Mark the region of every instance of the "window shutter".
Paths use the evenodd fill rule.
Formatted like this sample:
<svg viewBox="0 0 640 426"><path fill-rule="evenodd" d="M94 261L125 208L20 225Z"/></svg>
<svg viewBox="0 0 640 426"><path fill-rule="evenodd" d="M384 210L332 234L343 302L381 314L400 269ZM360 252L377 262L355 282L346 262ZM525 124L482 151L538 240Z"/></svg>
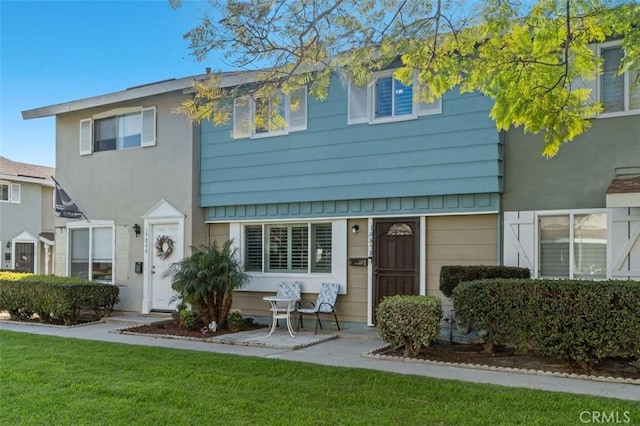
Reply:
<svg viewBox="0 0 640 426"><path fill-rule="evenodd" d="M10 189L10 193L9 198L11 203L18 204L20 203L21 199L21 188L20 184L11 184Z"/></svg>
<svg viewBox="0 0 640 426"><path fill-rule="evenodd" d="M262 225L256 226L246 226L245 231L246 250L245 269L247 271L262 271L262 260L263 256L262 243Z"/></svg>
<svg viewBox="0 0 640 426"><path fill-rule="evenodd" d="M422 116L423 115L427 115L438 114L442 113L442 99L440 98L430 103L419 102L418 107L418 115Z"/></svg>
<svg viewBox="0 0 640 426"><path fill-rule="evenodd" d="M533 266L535 249L534 228L534 213L530 211L523 212L504 212L504 266L512 266L525 267L531 270L532 276L536 275Z"/></svg>
<svg viewBox="0 0 640 426"><path fill-rule="evenodd" d="M93 140L92 131L92 118L80 120L79 145L79 151L80 155L88 155L92 153L92 144Z"/></svg>
<svg viewBox="0 0 640 426"><path fill-rule="evenodd" d="M611 260L609 263L611 271L611 278L616 279L627 279L640 280L640 208L632 207L630 208L613 208L612 211L610 239L611 249Z"/></svg>
<svg viewBox="0 0 640 426"><path fill-rule="evenodd" d="M348 124L368 123L368 89L366 86L362 87L358 87L351 82L349 82L348 95Z"/></svg>
<svg viewBox="0 0 640 426"><path fill-rule="evenodd" d="M307 91L306 87L304 87L290 94L289 111L289 131L299 131L307 129ZM295 110L290 106L295 105Z"/></svg>
<svg viewBox="0 0 640 426"><path fill-rule="evenodd" d="M330 273L332 264L332 224L317 224L312 226L314 243L311 249L312 257L312 272Z"/></svg>
<svg viewBox="0 0 640 426"><path fill-rule="evenodd" d="M144 108L142 111L142 129L141 146L143 147L156 146L156 107L151 107L149 108Z"/></svg>
<svg viewBox="0 0 640 426"><path fill-rule="evenodd" d="M251 105L249 97L242 97L234 100L233 132L232 137L235 139L251 137Z"/></svg>

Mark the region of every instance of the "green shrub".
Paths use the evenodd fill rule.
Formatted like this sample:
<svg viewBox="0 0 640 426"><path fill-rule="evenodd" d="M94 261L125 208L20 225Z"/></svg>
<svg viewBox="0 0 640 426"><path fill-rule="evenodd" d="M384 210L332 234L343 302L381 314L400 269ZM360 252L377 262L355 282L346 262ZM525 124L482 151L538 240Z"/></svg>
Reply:
<svg viewBox="0 0 640 426"><path fill-rule="evenodd" d="M437 339L440 329L440 321L442 317L441 299L431 296L420 296L396 295L382 300L376 310L377 325L381 336L384 340L396 346L405 345L405 356L414 357L420 353L421 349Z"/></svg>
<svg viewBox="0 0 640 426"><path fill-rule="evenodd" d="M179 323L182 328L188 330L195 330L198 325L198 319L197 314L193 311L188 309L184 309L179 312L180 319Z"/></svg>
<svg viewBox="0 0 640 426"><path fill-rule="evenodd" d="M228 319L228 323L229 329L233 331L237 331L242 330L245 326L245 322L243 318L241 313L237 311L236 311L229 313Z"/></svg>
<svg viewBox="0 0 640 426"><path fill-rule="evenodd" d="M487 331L487 339L490 344L502 344L524 349L532 349L541 354L565 360L572 364L588 369L604 358L611 356L640 359L640 283L631 281L541 280L484 280L464 283L455 289L453 298L456 315Z"/></svg>
<svg viewBox="0 0 640 426"><path fill-rule="evenodd" d="M530 270L526 268L502 266L474 265L467 266L457 265L451 266L442 266L440 272L440 290L445 296L451 298L454 290L460 282L499 278L526 279L530 278Z"/></svg>
<svg viewBox="0 0 640 426"><path fill-rule="evenodd" d="M25 319L26 314L36 312L44 323L53 317L61 319L68 325L75 324L82 310L90 310L94 312L96 319L100 319L111 312L119 299L119 288L109 284L99 283L77 278L51 276L51 275L20 274L1 272L0 277L0 310L7 310L13 319Z"/></svg>

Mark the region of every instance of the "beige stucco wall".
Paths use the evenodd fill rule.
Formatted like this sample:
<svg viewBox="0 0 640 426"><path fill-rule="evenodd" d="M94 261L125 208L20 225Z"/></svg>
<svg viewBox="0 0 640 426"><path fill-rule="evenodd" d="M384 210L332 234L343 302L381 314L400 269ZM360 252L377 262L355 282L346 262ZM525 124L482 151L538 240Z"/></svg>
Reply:
<svg viewBox="0 0 640 426"><path fill-rule="evenodd" d="M439 289L439 276L441 267L445 265L497 265L498 254L497 237L497 229L498 219L496 214L488 214L484 215L436 216L426 218L426 273L427 295L439 296L442 300L444 317L448 315L452 307L451 301L443 295Z"/></svg>
<svg viewBox="0 0 640 426"><path fill-rule="evenodd" d="M117 285L121 287L121 302L116 309L140 311L142 306L143 274L134 273L134 263L144 261L144 235L136 237L132 230L134 223L143 226L142 216L163 199L185 215L185 240L183 246L187 255L190 246L206 243L206 229L198 199L199 154L198 147L197 126L190 124L186 118L171 112L188 96L177 92L60 115L56 116L56 178L89 219L113 221L116 227L115 258L114 264ZM79 156L79 120L116 108L133 106L140 107L156 107L157 146L100 152L84 156ZM64 275L66 268L66 232L61 228L56 233L56 274ZM64 226L69 220L56 218L56 227Z"/></svg>

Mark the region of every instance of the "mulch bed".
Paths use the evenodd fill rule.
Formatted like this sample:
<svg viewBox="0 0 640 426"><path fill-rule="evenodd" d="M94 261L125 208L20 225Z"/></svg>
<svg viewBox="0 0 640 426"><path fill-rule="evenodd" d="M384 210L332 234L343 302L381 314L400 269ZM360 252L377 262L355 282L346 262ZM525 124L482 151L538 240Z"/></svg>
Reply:
<svg viewBox="0 0 640 426"><path fill-rule="evenodd" d="M437 342L423 349L417 359L465 364L470 364L521 369L574 374L633 379L640 380L640 369L630 365L631 360L619 358L607 358L598 363L593 370L587 371L570 365L554 358L538 356L533 354L516 354L511 350L496 346L493 355L485 352L482 344L466 344ZM380 355L403 357L404 347L380 351Z"/></svg>
<svg viewBox="0 0 640 426"><path fill-rule="evenodd" d="M163 335L167 335L193 338L206 339L217 336L233 333L235 332L228 329L219 329L215 332L204 332L200 329L190 330L185 329L180 326L177 321L158 322L148 325L137 326L121 330L130 333L152 334ZM249 329L263 328L263 325L256 324L255 326Z"/></svg>

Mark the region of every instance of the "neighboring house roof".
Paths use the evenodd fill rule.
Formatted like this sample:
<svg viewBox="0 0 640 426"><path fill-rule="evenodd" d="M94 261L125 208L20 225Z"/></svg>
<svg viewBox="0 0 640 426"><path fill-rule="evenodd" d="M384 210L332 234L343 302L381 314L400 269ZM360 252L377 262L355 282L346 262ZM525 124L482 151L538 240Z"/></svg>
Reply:
<svg viewBox="0 0 640 426"><path fill-rule="evenodd" d="M640 193L640 175L635 176L631 176L617 177L613 179L607 190L606 194L636 193Z"/></svg>
<svg viewBox="0 0 640 426"><path fill-rule="evenodd" d="M65 113L132 100L176 91L191 92L195 81L203 82L212 77L220 78L219 87L231 87L252 82L258 81L260 75L262 75L260 71L242 71L238 72L227 72L212 74L204 74L177 79L171 79L129 88L125 90L88 98L22 111L23 119L29 119L45 117Z"/></svg>
<svg viewBox="0 0 640 426"><path fill-rule="evenodd" d="M47 186L54 186L51 177L55 175L55 168L12 161L4 157L0 157L0 179L32 183L38 183Z"/></svg>

